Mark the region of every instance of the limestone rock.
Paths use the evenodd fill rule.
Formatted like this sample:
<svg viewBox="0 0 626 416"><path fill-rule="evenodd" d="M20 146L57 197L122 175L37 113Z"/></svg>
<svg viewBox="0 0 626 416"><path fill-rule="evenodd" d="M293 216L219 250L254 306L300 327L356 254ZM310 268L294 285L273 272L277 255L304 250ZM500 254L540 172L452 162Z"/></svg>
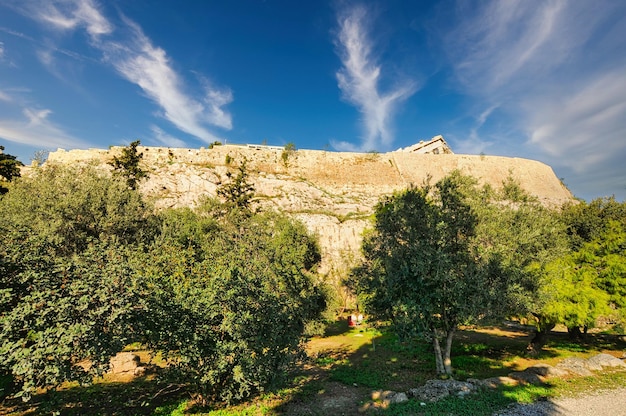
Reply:
<svg viewBox="0 0 626 416"><path fill-rule="evenodd" d="M453 380L428 380L423 387L410 389L407 393L410 396L424 402L434 402L442 399L450 395L464 396L471 393L476 390L476 385L471 383Z"/></svg>
<svg viewBox="0 0 626 416"><path fill-rule="evenodd" d="M574 357L569 357L558 363L556 367L570 372L577 375L584 376L592 376L593 374L590 370L588 361L582 358Z"/></svg>
<svg viewBox="0 0 626 416"><path fill-rule="evenodd" d="M549 166L536 161L505 157L451 154L418 154L413 151L381 153L349 153L306 150L297 150L290 154L286 163L282 157L283 148L272 146L259 146L224 145L205 149L189 149L144 147L137 148L143 155L142 163L150 175L148 180L140 184L140 191L155 200L156 208L194 206L202 196L215 196L218 182L245 160L261 207L286 213L304 222L308 229L319 236L322 259L320 273L331 274L347 270L358 256L363 230L367 227L375 205L381 197L406 188L411 184L421 184L430 176L432 184L456 169L476 178L479 184L489 184L495 189L501 188L503 181L510 177L519 182L521 188L536 196L545 206L559 206L573 199L571 193L565 188ZM114 147L109 150L97 149L50 152L47 163L56 164L95 163L108 170L107 162L120 153L123 147Z"/></svg>
<svg viewBox="0 0 626 416"><path fill-rule="evenodd" d="M568 372L562 369L554 367L550 365L542 363L539 363L527 368L526 371L536 374L543 377L549 378L556 377L560 377L564 376L568 374Z"/></svg>
<svg viewBox="0 0 626 416"><path fill-rule="evenodd" d="M618 358L608 354L599 354L592 357L587 360L591 365L598 366L601 368L607 367L614 368L626 368L626 363Z"/></svg>
<svg viewBox="0 0 626 416"><path fill-rule="evenodd" d="M146 367L141 365L140 357L135 354L131 352L120 352L115 356L111 358L110 363L110 368L109 373L114 374L131 374L134 376L141 376L145 375Z"/></svg>
<svg viewBox="0 0 626 416"><path fill-rule="evenodd" d="M523 383L530 384L543 384L544 380L541 376L533 372L524 370L526 371L518 371L510 373L508 376Z"/></svg>
<svg viewBox="0 0 626 416"><path fill-rule="evenodd" d="M510 377L499 376L501 377L493 377L485 379L469 379L466 381L478 387L495 389L503 385L507 386L511 386L518 385L519 381Z"/></svg>

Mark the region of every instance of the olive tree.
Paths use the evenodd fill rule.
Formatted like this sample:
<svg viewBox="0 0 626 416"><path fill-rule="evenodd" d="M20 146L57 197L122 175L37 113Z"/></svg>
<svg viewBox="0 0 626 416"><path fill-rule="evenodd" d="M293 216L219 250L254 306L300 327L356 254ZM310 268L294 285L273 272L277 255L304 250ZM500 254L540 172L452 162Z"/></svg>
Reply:
<svg viewBox="0 0 626 416"><path fill-rule="evenodd" d="M16 156L4 153L4 146L0 146L0 183L3 181L10 181L16 177L20 177L20 168L24 164L18 160L17 160ZM0 186L0 195L5 193L9 190L1 185Z"/></svg>
<svg viewBox="0 0 626 416"><path fill-rule="evenodd" d="M479 188L472 178L454 172L433 186L413 187L385 198L376 206L374 228L365 235L363 245L363 260L360 266L354 269L349 284L370 312L389 320L401 337L419 335L433 342L437 373L450 375L452 371L450 352L455 331L460 325L529 312L535 304L539 285L538 275L532 273L531 265L543 264L559 253L564 234L554 216L526 194L511 180L506 181L498 192L488 187Z"/></svg>
<svg viewBox="0 0 626 416"><path fill-rule="evenodd" d="M4 242L0 247L0 372L11 375L26 400L36 388L57 386L67 380L88 381L105 370L112 355L121 350L130 339L137 336L133 331L138 312L143 308L143 300L135 289L132 265L133 249L148 232L150 212L137 193L128 189L125 184L89 167L66 168L49 166L37 171L34 175L17 181L12 190L0 200L0 233Z"/></svg>
<svg viewBox="0 0 626 416"><path fill-rule="evenodd" d="M145 343L155 351L161 352L170 364L167 375L186 384L203 399L236 401L260 392L278 380L300 350L300 345L306 322L319 317L325 306L324 293L313 272L320 258L316 243L302 225L280 215L271 213L258 213L246 215L214 216L211 212L222 211L213 200L193 211L188 209L164 212L162 232L149 251L141 269L142 283L150 309L144 320Z"/></svg>
<svg viewBox="0 0 626 416"><path fill-rule="evenodd" d="M436 184L434 189L427 185L420 188L414 187L385 198L375 206L375 227L364 237L363 248L364 261L353 272L353 280L351 284L368 310L391 321L401 337L420 335L433 341L437 373L451 375L452 369L450 354L454 333L459 325L488 312L493 300L484 296L492 292L483 289L490 276L476 260L471 248L471 240L475 234L477 218L462 192L464 178L458 175L445 178Z"/></svg>

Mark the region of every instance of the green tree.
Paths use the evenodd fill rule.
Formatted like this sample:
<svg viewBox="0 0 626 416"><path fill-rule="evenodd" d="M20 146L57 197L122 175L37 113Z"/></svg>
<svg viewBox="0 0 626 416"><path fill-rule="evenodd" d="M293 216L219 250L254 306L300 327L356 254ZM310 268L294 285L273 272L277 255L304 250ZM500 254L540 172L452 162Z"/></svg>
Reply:
<svg viewBox="0 0 626 416"><path fill-rule="evenodd" d="M119 351L136 337L131 328L143 301L133 289L132 271L128 266L126 250L121 247L97 242L79 254L68 257L58 256L55 244L23 230L2 231L6 241L0 250L4 270L0 288L0 373L11 374L20 391L17 395L27 401L37 388L54 388L66 381L78 381L88 383L107 369L110 357ZM91 367L83 366L89 360Z"/></svg>
<svg viewBox="0 0 626 416"><path fill-rule="evenodd" d="M11 374L25 399L38 387L54 387L69 379L87 382L106 369L110 357L124 347L129 339L138 337L135 331L137 314L143 307L143 300L135 289L132 265L133 250L148 233L150 211L141 201L139 194L130 190L125 184L90 167L63 168L58 166L48 166L17 182L11 191L0 200L0 235L4 236L0 250L0 372ZM82 364L88 359L93 365L86 369Z"/></svg>
<svg viewBox="0 0 626 416"><path fill-rule="evenodd" d="M485 299L483 287L486 274L482 271L471 250L471 240L475 234L477 218L461 191L464 179L458 175L445 178L436 184L434 196L429 196L430 187L412 188L383 199L375 208L375 228L364 238L363 247L364 261L354 272L352 286L359 294L362 302L369 311L391 320L395 329L403 337L418 334L433 341L437 373L451 375L452 369L450 354L454 332L458 326L488 312L493 299Z"/></svg>
<svg viewBox="0 0 626 416"><path fill-rule="evenodd" d="M126 182L131 189L135 190L140 180L149 178L148 173L140 167L140 163L143 157L143 153L138 152L137 147L141 142L137 140L130 143L130 145L122 149L121 156L114 156L112 161L108 162L114 168L115 173L125 178Z"/></svg>
<svg viewBox="0 0 626 416"><path fill-rule="evenodd" d="M143 286L150 309L144 320L146 343L170 361L169 376L188 384L205 399L236 401L260 392L277 381L300 350L302 336L306 322L318 318L325 306L323 291L313 272L320 258L317 245L302 225L274 213L251 214L232 222L230 216L213 217L214 204L207 204L194 211L188 209L164 212L162 232L142 263Z"/></svg>
<svg viewBox="0 0 626 416"><path fill-rule="evenodd" d="M11 192L4 196L1 203L0 224L9 227L29 229L33 234L44 236L54 243L60 255L69 255L82 251L93 241L111 239L127 245L142 240L144 233L149 233L153 226L152 221L151 207L145 203L139 193L130 191L124 183L91 166L66 167L59 165L50 165L35 172L16 183Z"/></svg>
<svg viewBox="0 0 626 416"><path fill-rule="evenodd" d="M236 210L250 212L255 194L255 187L249 180L249 174L247 168L247 162L245 159L242 164L237 169L237 174L233 175L230 171L225 174L227 178L225 182L219 182L217 190L217 195L223 199L224 203L223 207L228 211Z"/></svg>
<svg viewBox="0 0 626 416"><path fill-rule="evenodd" d="M288 160L296 151L297 150L295 144L292 142L290 142L285 145L282 154L281 152L281 157L283 161L283 163L286 167L288 164Z"/></svg>
<svg viewBox="0 0 626 416"><path fill-rule="evenodd" d="M8 154L4 153L4 146L0 146L0 195L8 192L8 188L1 185L1 182L5 181L9 182L16 177L20 177L20 168L24 164L18 160L15 156Z"/></svg>
<svg viewBox="0 0 626 416"><path fill-rule="evenodd" d="M515 182L508 179L498 193L489 187L478 188L472 178L454 172L433 187L412 188L384 199L376 206L374 229L365 236L363 244L364 261L354 271L350 284L367 308L379 316L389 319L400 336L405 337L417 334L433 341L438 374L452 374L450 351L454 334L458 325L528 313L537 304L538 276L532 272L531 266L548 262L561 253L565 240L557 218L522 191Z"/></svg>

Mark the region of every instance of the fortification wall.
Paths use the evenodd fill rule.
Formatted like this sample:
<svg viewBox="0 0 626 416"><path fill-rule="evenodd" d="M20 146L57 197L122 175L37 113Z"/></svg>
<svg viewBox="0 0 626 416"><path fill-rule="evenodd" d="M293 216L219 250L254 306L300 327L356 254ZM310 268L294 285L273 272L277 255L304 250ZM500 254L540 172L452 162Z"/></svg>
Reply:
<svg viewBox="0 0 626 416"><path fill-rule="evenodd" d="M345 269L354 258L358 256L362 232L375 205L382 196L405 188L411 184L421 185L430 176L432 184L456 169L498 189L509 176L518 181L522 188L548 206L559 206L573 199L571 194L556 176L550 167L540 162L517 158L447 154L420 154L400 152L380 153L346 153L309 150L296 150L283 157L283 149L254 146L223 145L211 148L189 149L150 147L139 147L145 169L149 171L150 178L141 184L141 191L156 201L158 207L193 206L201 195L215 195L218 183L245 160L260 203L264 208L285 212L301 220L310 230L318 235L323 254L322 272L331 273ZM99 149L50 152L48 163L63 163L90 162L104 165L122 151L120 146L106 150Z"/></svg>

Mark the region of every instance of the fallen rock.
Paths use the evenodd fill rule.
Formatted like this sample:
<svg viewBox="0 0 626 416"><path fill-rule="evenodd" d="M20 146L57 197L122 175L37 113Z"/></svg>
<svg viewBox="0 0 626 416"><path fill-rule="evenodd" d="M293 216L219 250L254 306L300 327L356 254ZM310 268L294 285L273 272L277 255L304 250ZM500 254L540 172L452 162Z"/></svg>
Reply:
<svg viewBox="0 0 626 416"><path fill-rule="evenodd" d="M562 377L567 375L569 373L565 370L560 368L556 368L550 365L542 363L539 363L527 368L525 371L531 372L543 377L547 378L558 377Z"/></svg>
<svg viewBox="0 0 626 416"><path fill-rule="evenodd" d="M490 388L495 389L502 385L511 386L518 385L519 381L512 378L504 376L499 377L493 377L485 379L479 380L481 379L469 379L466 381L480 388Z"/></svg>
<svg viewBox="0 0 626 416"><path fill-rule="evenodd" d="M146 371L146 367L141 365L140 357L132 352L120 352L115 356L111 358L110 363L110 368L109 373L114 374L131 374L134 376L141 376L145 375Z"/></svg>
<svg viewBox="0 0 626 416"><path fill-rule="evenodd" d="M434 402L442 399L450 395L456 395L460 397L463 397L475 391L477 387L476 385L469 382L458 381L454 380L428 380L424 386L411 389L407 392L409 396L424 402Z"/></svg>
<svg viewBox="0 0 626 416"><path fill-rule="evenodd" d="M599 354L592 357L587 360L591 365L597 366L601 368L607 367L612 368L626 368L626 363L618 358L608 354Z"/></svg>
<svg viewBox="0 0 626 416"><path fill-rule="evenodd" d="M577 375L584 376L592 376L593 374L589 368L589 362L584 359L576 357L569 357L558 363L556 367L570 372Z"/></svg>
<svg viewBox="0 0 626 416"><path fill-rule="evenodd" d="M544 380L542 376L532 371L525 370L523 371L518 371L510 373L509 377L523 383L530 384L543 384Z"/></svg>

